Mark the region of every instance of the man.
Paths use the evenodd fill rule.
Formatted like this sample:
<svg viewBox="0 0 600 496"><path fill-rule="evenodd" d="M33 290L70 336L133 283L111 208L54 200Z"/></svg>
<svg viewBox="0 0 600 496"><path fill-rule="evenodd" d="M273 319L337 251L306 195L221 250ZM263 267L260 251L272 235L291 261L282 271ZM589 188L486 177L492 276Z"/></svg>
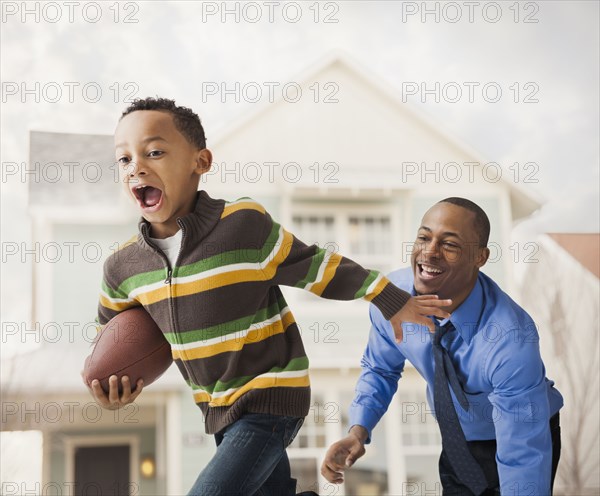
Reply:
<svg viewBox="0 0 600 496"><path fill-rule="evenodd" d="M393 330L378 310L371 305L370 314L372 325L368 344L362 360L363 371L357 384L355 398L350 408L350 434L330 447L321 468L324 477L335 484L343 482L343 472L365 453L364 445L369 443L372 431L390 404L407 358L427 381L428 403L435 410L442 437L442 452L438 464L444 495L509 495L550 495L560 454L559 410L563 404L562 396L545 376L545 369L540 355L537 330L530 316L480 270L489 257L488 242L490 227L486 213L473 202L460 198L446 198L428 210L422 220L411 259L412 269L397 270L388 276L393 283L413 294L434 294L452 300L451 318L436 323L435 334L420 325L403 324L404 332L400 343L396 342Z"/></svg>

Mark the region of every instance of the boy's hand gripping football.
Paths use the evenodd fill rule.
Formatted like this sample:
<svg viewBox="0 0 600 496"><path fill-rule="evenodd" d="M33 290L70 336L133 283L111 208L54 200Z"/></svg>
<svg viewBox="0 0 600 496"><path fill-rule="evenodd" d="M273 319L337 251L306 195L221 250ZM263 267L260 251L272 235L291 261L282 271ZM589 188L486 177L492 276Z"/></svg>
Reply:
<svg viewBox="0 0 600 496"><path fill-rule="evenodd" d="M122 383L122 392L119 397L118 377L114 375L109 378L109 393L107 394L103 389L99 381L96 379L91 382L91 387L86 383L83 371L81 373L84 383L88 388L96 403L105 409L114 410L118 409L134 401L142 391L143 387L143 380L139 379L133 393L131 390L131 384L128 376L123 376L121 381Z"/></svg>

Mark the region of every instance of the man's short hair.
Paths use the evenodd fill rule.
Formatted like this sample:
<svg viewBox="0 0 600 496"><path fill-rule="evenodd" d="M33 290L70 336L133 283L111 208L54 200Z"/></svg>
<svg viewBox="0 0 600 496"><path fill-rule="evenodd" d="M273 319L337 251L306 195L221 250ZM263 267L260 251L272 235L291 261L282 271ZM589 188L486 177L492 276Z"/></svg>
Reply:
<svg viewBox="0 0 600 496"><path fill-rule="evenodd" d="M489 239L490 229L490 223L487 215L482 208L470 200L459 197L450 197L437 202L440 203L448 203L456 205L466 209L474 213L475 215L474 225L479 238L479 247L486 247Z"/></svg>
<svg viewBox="0 0 600 496"><path fill-rule="evenodd" d="M199 116L189 108L176 105L174 100L159 98L148 97L143 99L135 99L126 109L122 114L119 120L132 112L144 110L155 110L168 112L172 115L175 126L180 133L188 140L188 142L199 149L206 149L206 140L204 131Z"/></svg>

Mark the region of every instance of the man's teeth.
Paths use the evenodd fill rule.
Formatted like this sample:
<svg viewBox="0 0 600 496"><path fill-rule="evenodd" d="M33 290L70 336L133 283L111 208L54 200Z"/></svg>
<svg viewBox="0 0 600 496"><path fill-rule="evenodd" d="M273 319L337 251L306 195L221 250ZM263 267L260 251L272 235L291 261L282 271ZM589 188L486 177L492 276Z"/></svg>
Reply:
<svg viewBox="0 0 600 496"><path fill-rule="evenodd" d="M421 264L422 268L425 272L432 273L442 273L443 271L439 269Z"/></svg>

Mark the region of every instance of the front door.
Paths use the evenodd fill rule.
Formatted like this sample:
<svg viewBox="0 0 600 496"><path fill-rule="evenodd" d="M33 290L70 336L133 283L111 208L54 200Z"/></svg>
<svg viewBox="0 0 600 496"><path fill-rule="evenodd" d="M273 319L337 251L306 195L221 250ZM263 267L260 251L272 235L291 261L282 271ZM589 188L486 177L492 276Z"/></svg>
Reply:
<svg viewBox="0 0 600 496"><path fill-rule="evenodd" d="M75 451L75 496L107 495L116 496L125 496L130 494L130 445L114 445L112 446L101 446L77 447Z"/></svg>

